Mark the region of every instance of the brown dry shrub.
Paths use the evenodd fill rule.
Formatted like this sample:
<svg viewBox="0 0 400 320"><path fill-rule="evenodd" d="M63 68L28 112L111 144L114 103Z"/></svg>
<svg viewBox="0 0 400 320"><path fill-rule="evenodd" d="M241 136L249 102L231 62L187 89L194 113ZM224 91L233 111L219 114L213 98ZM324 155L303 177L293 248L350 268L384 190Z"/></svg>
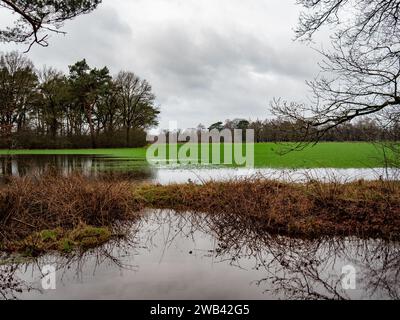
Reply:
<svg viewBox="0 0 400 320"><path fill-rule="evenodd" d="M236 180L225 182L208 182L201 185L196 185L191 183L178 185L137 185L129 181L110 179L91 180L79 175L65 177L50 174L39 178L15 178L0 190L0 238L7 240L23 239L35 232L58 228L73 229L82 224L93 226L114 228L120 222L135 221L141 209L146 207L205 213L210 216L223 217L232 222L234 227L249 223L266 232L305 237L329 236L336 235L400 239L400 182L389 182L379 181L369 182L361 181L347 184L310 182L305 184L285 183L260 179Z"/></svg>
<svg viewBox="0 0 400 320"><path fill-rule="evenodd" d="M135 198L147 206L164 209L172 209L182 211L198 211L212 215L229 214L243 220L256 219L263 227L265 231L295 236L314 237L325 235L336 235L400 239L400 183L391 183L389 189L386 182L380 181L368 182L362 181L346 184L311 182L306 184L282 183L276 181L260 180L238 180L226 182L209 182L202 185L185 184L181 185L157 186L142 186L137 188L135 192Z"/></svg>
<svg viewBox="0 0 400 320"><path fill-rule="evenodd" d="M16 178L10 181L8 185L0 190L0 233L6 238L22 238L34 232L46 229L63 228L72 229L80 224L95 226L109 226L118 221L130 220L136 217L138 211L142 209L141 205L132 198L132 184L125 182L112 182L89 180L80 175L74 175L67 177L49 174L43 177L37 178L32 177Z"/></svg>

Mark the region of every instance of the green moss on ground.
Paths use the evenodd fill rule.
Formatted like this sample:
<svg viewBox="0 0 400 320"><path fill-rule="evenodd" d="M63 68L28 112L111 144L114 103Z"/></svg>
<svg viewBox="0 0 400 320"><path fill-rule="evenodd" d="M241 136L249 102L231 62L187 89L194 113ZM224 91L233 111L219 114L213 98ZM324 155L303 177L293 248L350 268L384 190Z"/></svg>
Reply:
<svg viewBox="0 0 400 320"><path fill-rule="evenodd" d="M81 225L72 230L64 230L60 228L52 230L44 230L40 232L36 232L22 240L4 244L2 244L2 250L12 252L17 252L22 253L26 256L37 256L50 251L57 251L63 253L70 253L77 250L83 250L83 251L94 248L107 242L112 238L112 233L107 227L94 227L85 225Z"/></svg>

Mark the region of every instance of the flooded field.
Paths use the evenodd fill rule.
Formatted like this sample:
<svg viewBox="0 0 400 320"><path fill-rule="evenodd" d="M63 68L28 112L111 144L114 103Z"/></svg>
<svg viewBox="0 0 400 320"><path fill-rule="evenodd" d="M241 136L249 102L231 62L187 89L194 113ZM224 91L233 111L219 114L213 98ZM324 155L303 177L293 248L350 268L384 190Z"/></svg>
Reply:
<svg viewBox="0 0 400 320"><path fill-rule="evenodd" d="M260 177L285 181L303 181L312 179L323 181L333 180L343 182L347 182L362 179L366 180L385 179L393 179L398 180L398 170L381 168L349 169L324 168L312 169L283 169L261 168L256 169L217 167L150 167L146 162L129 158L116 158L104 156L76 155L19 155L17 156L0 156L0 181L7 176L39 175L49 170L56 170L66 175L76 171L88 176L96 176L102 173L111 173L122 174L134 180L163 184L192 182L199 183L209 180L219 181L239 178Z"/></svg>
<svg viewBox="0 0 400 320"><path fill-rule="evenodd" d="M112 242L98 249L68 258L57 255L48 255L33 261L25 261L8 257L8 263L1 266L0 293L4 298L33 299L373 299L400 299L400 244L376 240L346 239L331 238L314 240L293 239L265 234L259 231L254 223L236 226L230 217L184 213L179 214L171 211L147 211L139 222L131 227L131 234L128 239ZM42 272L45 265L56 266L56 290L42 290ZM355 270L355 288L348 289L342 284L348 267Z"/></svg>
<svg viewBox="0 0 400 320"><path fill-rule="evenodd" d="M9 299L400 299L400 243L369 239L324 237L313 240L296 239L268 234L259 227L256 220L239 220L233 215L219 215L195 213L179 213L172 211L147 210L138 221L132 222L128 237L110 242L96 249L71 256L49 254L34 260L15 256L1 256L0 261L0 298ZM325 169L299 170L211 168L153 168L137 160L94 156L59 156L0 156L0 179L6 181L9 176L39 175L49 170L55 170L66 175L78 171L89 177L94 177L103 173L123 174L135 181L143 181L162 184L191 182L198 183L209 180L221 180L259 176L281 180L300 181L307 179L350 181L360 179L371 179L396 178L395 171L380 169ZM53 266L56 270L56 290L44 290L42 286L44 266ZM354 287L346 287L346 280L349 275L354 281Z"/></svg>

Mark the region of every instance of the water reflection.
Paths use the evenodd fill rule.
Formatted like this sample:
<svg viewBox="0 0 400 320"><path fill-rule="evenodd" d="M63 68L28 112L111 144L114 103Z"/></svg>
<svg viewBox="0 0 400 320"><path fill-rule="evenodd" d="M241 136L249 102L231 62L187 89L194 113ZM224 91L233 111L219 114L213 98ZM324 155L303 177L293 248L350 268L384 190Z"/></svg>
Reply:
<svg viewBox="0 0 400 320"><path fill-rule="evenodd" d="M9 261L10 264L5 264L0 266L1 273L0 274L0 299L16 299L18 294L25 292L29 292L33 289L27 283L19 278L16 274L18 270L18 265L11 262L13 261Z"/></svg>
<svg viewBox="0 0 400 320"><path fill-rule="evenodd" d="M68 258L50 255L31 262L15 263L11 278L19 290L13 290L13 285L4 292L4 286L0 284L2 295L9 298L64 299L373 299L400 299L400 244L377 240L347 239L332 238L312 240L293 239L265 233L263 225L260 221L225 215L179 213L168 211L154 211L149 213L132 228L132 234L125 240L112 242L100 248ZM48 264L57 265L57 291L44 291L40 289L41 267ZM341 286L342 266L351 265L356 268L356 290L346 290ZM0 266L2 276L10 265Z"/></svg>
<svg viewBox="0 0 400 320"><path fill-rule="evenodd" d="M124 175L124 178L128 178L134 180L149 180L153 178L154 173L145 162L132 159L124 159L101 156L67 155L20 155L16 156L0 156L0 183L5 181L11 176L16 177L21 177L29 175L42 175L50 170L58 172L59 174L68 175L74 172L79 172L88 177L97 177L102 175L106 175L112 178L112 175L119 176Z"/></svg>
<svg viewBox="0 0 400 320"><path fill-rule="evenodd" d="M386 179L399 180L399 170L395 169L375 168L353 169L337 169L327 168L305 169L285 169L263 168L252 169L242 168L211 167L152 167L144 159L124 158L117 158L104 156L84 155L26 155L0 156L0 183L5 182L9 176L24 176L33 174L40 175L50 169L55 170L65 175L75 172L79 172L89 177L96 177L103 174L123 175L131 180L144 180L154 183L166 184L173 183L185 183L189 181L196 183L201 183L208 180L221 181L233 179L254 177L284 181L295 181L299 182L311 180L345 182L363 179L368 180Z"/></svg>

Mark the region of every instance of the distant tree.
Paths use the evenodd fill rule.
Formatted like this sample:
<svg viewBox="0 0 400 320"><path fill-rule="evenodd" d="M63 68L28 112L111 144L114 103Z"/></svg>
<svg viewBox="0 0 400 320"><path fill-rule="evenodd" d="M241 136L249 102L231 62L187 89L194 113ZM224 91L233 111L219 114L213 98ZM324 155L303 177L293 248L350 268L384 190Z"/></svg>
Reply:
<svg viewBox="0 0 400 320"><path fill-rule="evenodd" d="M9 10L20 17L15 22L13 26L0 31L0 41L10 42L29 43L28 51L34 43L38 44L42 46L48 46L48 32L63 33L60 29L65 21L72 19L80 15L88 13L96 9L102 0L28 0L0 0L0 6Z"/></svg>
<svg viewBox="0 0 400 320"><path fill-rule="evenodd" d="M245 130L249 128L250 123L248 120L244 119L237 118L233 120L228 119L225 121L224 128L227 129L233 130L236 129Z"/></svg>
<svg viewBox="0 0 400 320"><path fill-rule="evenodd" d="M400 123L399 119L392 119L392 124L388 127L385 123L373 118L363 117L353 121L341 124L330 130L321 138L321 141L358 141L379 142L387 140L387 142L397 142L400 138ZM253 129L254 131L255 142L299 142L303 136L296 129L302 125L296 122L290 121L285 118L276 117L271 119L250 121L237 119L233 120L226 120L224 129L232 130L242 128L242 130ZM211 127L215 129L221 128L219 122ZM311 139L306 142L313 142Z"/></svg>
<svg viewBox="0 0 400 320"><path fill-rule="evenodd" d="M107 67L100 69L91 69L85 59L69 67L70 71L69 79L71 85L71 89L76 97L76 102L83 112L86 118L89 128L93 148L96 148L96 137L93 117L97 104L102 96L106 94L111 88L111 76L109 75L109 71Z"/></svg>
<svg viewBox="0 0 400 320"><path fill-rule="evenodd" d="M98 133L102 130L107 133L112 134L114 133L117 127L120 120L121 120L119 107L118 104L118 97L119 93L117 87L113 81L109 90L105 91L98 101L96 110L95 111L95 116L97 124L96 132Z"/></svg>
<svg viewBox="0 0 400 320"><path fill-rule="evenodd" d="M220 131L224 130L224 126L222 122L218 122L213 124L207 129L210 131L215 130L215 129L219 131Z"/></svg>
<svg viewBox="0 0 400 320"><path fill-rule="evenodd" d="M45 68L41 73L41 83L39 87L40 98L37 102L36 105L38 123L41 124L42 128L54 138L55 138L59 130L62 126L64 115L72 102L72 95L68 81L65 75L61 72L51 68L49 69Z"/></svg>
<svg viewBox="0 0 400 320"><path fill-rule="evenodd" d="M236 129L243 130L245 130L249 128L250 124L251 123L247 120L241 119L237 122L236 127Z"/></svg>
<svg viewBox="0 0 400 320"><path fill-rule="evenodd" d="M155 96L152 91L150 84L129 72L122 72L114 79L110 76L107 68L98 69L89 67L85 59L70 66L70 71L68 75L49 67L37 72L30 60L17 52L0 55L0 148L20 147L29 148L54 148L76 147L80 148L101 146L106 147L143 146L146 142L145 130L158 124L159 107L155 105Z"/></svg>
<svg viewBox="0 0 400 320"><path fill-rule="evenodd" d="M258 143L262 141L263 126L263 122L257 119L256 121L250 123L249 126L250 129L254 130L255 143L256 142Z"/></svg>
<svg viewBox="0 0 400 320"><path fill-rule="evenodd" d="M148 128L157 125L158 123L157 119L160 112L155 105L155 96L152 92L152 86L145 80L141 79L131 72L121 71L116 78L115 83L117 92L117 99L123 124L126 130L126 142L129 146L130 134L131 128Z"/></svg>
<svg viewBox="0 0 400 320"><path fill-rule="evenodd" d="M25 127L35 93L38 81L32 62L22 55L16 52L0 55L0 128L1 136L6 139L11 143L11 134L14 129L19 130Z"/></svg>

